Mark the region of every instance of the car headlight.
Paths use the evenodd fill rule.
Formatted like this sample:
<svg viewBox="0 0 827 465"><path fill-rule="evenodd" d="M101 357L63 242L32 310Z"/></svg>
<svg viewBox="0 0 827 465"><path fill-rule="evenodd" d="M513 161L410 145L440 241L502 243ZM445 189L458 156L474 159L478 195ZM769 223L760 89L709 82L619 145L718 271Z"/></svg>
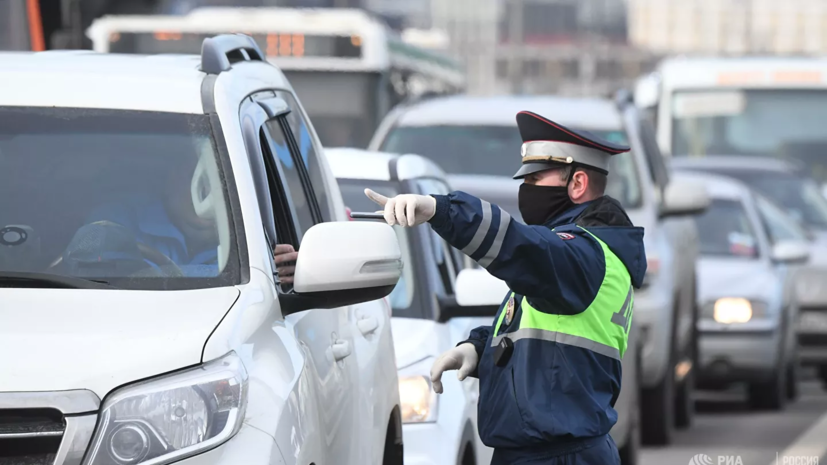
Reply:
<svg viewBox="0 0 827 465"><path fill-rule="evenodd" d="M437 417L438 399L437 394L433 392L432 386L429 378L421 375L414 376L399 376L399 387L402 412L402 419L403 423L414 423L435 422Z"/></svg>
<svg viewBox="0 0 827 465"><path fill-rule="evenodd" d="M705 305L702 312L702 317L724 324L745 323L752 320L767 317L766 313L767 305L762 302L749 300L744 298L727 297L718 299Z"/></svg>
<svg viewBox="0 0 827 465"><path fill-rule="evenodd" d="M222 358L185 371L128 386L113 393L105 401L89 454L84 461L84 465L159 465L177 461L221 444L236 434L242 425L247 401L247 374L239 357L233 352Z"/></svg>

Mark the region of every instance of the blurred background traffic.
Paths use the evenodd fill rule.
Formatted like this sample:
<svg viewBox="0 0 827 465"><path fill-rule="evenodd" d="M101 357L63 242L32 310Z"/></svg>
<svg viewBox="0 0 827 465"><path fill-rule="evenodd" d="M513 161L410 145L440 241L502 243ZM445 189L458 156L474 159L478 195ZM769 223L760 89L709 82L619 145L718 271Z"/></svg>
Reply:
<svg viewBox="0 0 827 465"><path fill-rule="evenodd" d="M630 156L614 157L607 193L621 202L636 225L645 226L648 269L645 285L635 296L634 349L625 359L619 425L614 433L625 464L683 464L700 454L722 463L766 463L793 456L816 464L827 450L827 395L827 180L827 58L827 0L0 0L0 50L88 49L108 53L200 53L203 38L226 32L248 33L290 80L324 146L424 156L446 173L443 182L496 203L518 218L517 184L508 177L517 167L520 139L514 118L517 111L531 110L561 123L633 147ZM368 152L331 153L346 166L384 162ZM343 183L343 191L358 193L347 200L356 211L360 188ZM456 255L456 268L474 266Z"/></svg>

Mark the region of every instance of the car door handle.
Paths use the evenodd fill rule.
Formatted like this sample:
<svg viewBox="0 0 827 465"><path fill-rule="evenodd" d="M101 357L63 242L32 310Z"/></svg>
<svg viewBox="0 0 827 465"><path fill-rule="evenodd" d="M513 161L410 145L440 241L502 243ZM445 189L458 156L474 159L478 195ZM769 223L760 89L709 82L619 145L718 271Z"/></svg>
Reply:
<svg viewBox="0 0 827 465"><path fill-rule="evenodd" d="M336 340L329 348L329 354L333 360L337 362L342 360L347 357L351 354L351 348L349 342L345 340Z"/></svg>
<svg viewBox="0 0 827 465"><path fill-rule="evenodd" d="M375 332L379 325L378 319L372 316L370 316L359 319L356 324L362 334L366 336Z"/></svg>

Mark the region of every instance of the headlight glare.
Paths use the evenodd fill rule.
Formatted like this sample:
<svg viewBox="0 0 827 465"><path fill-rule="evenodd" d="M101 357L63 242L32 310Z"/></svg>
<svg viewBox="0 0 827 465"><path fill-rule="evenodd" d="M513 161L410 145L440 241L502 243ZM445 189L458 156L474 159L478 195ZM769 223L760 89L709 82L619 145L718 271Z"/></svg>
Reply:
<svg viewBox="0 0 827 465"><path fill-rule="evenodd" d="M749 300L741 298L721 298L716 301L714 305L714 310L713 317L716 322L725 324L740 323L747 323L753 316L753 311L752 306Z"/></svg>
<svg viewBox="0 0 827 465"><path fill-rule="evenodd" d="M424 376L419 375L415 376L399 376L399 383L400 398L402 410L402 417L403 423L419 423L436 421L437 407L437 396L432 390L430 380Z"/></svg>
<svg viewBox="0 0 827 465"><path fill-rule="evenodd" d="M196 368L126 387L114 393L105 401L90 452L85 460L84 465L159 465L179 460L215 446L233 436L241 426L246 406L247 374L238 356L232 353L224 357Z"/></svg>

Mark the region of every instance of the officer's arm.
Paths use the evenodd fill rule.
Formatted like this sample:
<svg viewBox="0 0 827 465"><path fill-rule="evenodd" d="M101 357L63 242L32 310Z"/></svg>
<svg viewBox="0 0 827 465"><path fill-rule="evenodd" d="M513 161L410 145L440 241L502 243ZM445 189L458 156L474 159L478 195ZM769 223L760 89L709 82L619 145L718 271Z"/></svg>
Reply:
<svg viewBox="0 0 827 465"><path fill-rule="evenodd" d="M436 212L430 222L434 230L452 245L468 255L495 276L505 281L511 290L520 294L572 307L565 310L580 311L586 309L596 295L605 273L605 262L599 243L585 235L578 235L572 240L565 240L546 227L525 225L511 219L509 214L497 206L463 192L454 192L446 196L436 195Z"/></svg>

